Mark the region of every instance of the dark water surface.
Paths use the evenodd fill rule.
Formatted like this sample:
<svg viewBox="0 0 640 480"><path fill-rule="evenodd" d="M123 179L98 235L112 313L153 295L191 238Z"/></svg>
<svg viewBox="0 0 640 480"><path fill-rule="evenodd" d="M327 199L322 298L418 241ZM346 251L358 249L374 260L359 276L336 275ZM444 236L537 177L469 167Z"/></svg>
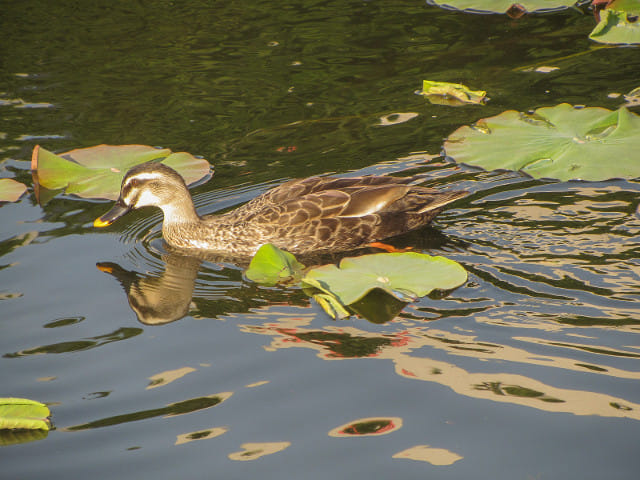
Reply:
<svg viewBox="0 0 640 480"><path fill-rule="evenodd" d="M399 243L458 260L470 271L469 282L447 295L434 295L405 307L392 322L374 323L358 317L334 322L299 289L260 287L243 279L241 266L209 259L184 258L166 251L159 237L160 214L137 211L112 228L98 232L90 225L109 205L60 196L39 207L31 191L17 203L0 206L0 396L28 397L50 404L56 429L36 442L3 434L0 452L0 479L163 478L347 478L635 479L640 466L640 220L637 213L639 184L622 180L592 183L535 181L516 173L480 172L437 159L444 137L460 126L507 109L527 110L563 102L616 109L622 102L610 93L625 93L640 85L640 51L633 47L601 48L586 38L595 22L585 9L513 19L445 11L418 1L318 2L25 2L3 5L0 20L0 175L31 183L28 158L35 143L57 152L104 143L159 145L204 156L217 168L214 180L193 190L197 204L204 214L236 205L291 177L329 173L430 172L433 186L470 189L473 193L441 214L433 226L399 239ZM425 79L459 82L490 92L487 106L456 108L433 105L414 93ZM547 75L522 69L541 65L561 67Z"/></svg>

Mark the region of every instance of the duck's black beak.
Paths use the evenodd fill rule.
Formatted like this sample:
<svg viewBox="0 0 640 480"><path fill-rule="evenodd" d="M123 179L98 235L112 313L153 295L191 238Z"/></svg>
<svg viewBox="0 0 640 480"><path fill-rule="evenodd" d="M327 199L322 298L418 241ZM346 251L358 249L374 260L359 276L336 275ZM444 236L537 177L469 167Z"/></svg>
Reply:
<svg viewBox="0 0 640 480"><path fill-rule="evenodd" d="M94 227L105 227L110 225L119 218L123 216L129 212L132 209L120 201L119 199L110 210L100 217L96 219L93 223Z"/></svg>

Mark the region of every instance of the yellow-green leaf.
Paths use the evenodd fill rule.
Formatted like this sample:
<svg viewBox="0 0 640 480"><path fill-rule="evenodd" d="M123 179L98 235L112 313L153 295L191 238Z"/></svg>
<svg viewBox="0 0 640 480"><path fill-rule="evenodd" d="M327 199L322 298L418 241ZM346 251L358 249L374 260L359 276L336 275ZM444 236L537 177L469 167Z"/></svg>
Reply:
<svg viewBox="0 0 640 480"><path fill-rule="evenodd" d="M456 100L464 104L483 104L486 97L486 91L478 90L474 91L462 84L424 80L422 94L426 96L433 103L442 103L437 97Z"/></svg>
<svg viewBox="0 0 640 480"><path fill-rule="evenodd" d="M19 398L0 398L0 430L5 429L34 429L49 430L52 426L49 418L51 414L47 406L39 402L27 399Z"/></svg>
<svg viewBox="0 0 640 480"><path fill-rule="evenodd" d="M265 244L260 247L252 259L248 268L245 273L246 277L254 282L266 285L273 285L284 282L299 280L304 265L300 264L292 254L282 250L271 244Z"/></svg>

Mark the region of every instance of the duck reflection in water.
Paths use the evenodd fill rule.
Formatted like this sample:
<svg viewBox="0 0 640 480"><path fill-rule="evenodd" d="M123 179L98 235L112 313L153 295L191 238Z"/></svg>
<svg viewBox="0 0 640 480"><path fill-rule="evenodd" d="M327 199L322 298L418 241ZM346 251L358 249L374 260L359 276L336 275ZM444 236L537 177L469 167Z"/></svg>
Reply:
<svg viewBox="0 0 640 480"><path fill-rule="evenodd" d="M252 308L264 307L265 303L272 304L282 303L309 307L309 293L298 287L266 289L261 285L243 280L243 270L248 264L217 255L201 252L185 255L183 250L177 250L165 245L166 250L161 257L164 270L143 274L133 270L129 270L113 262L97 262L97 268L115 277L125 290L129 304L140 322L146 325L160 325L176 321L192 313L202 317L211 318L232 313L248 312ZM374 290L363 299L349 306L352 312L374 323L384 323L396 317L407 304L383 292ZM397 237L393 243L400 247L409 246L421 249L460 247L439 231L431 227L426 228ZM343 257L369 253L372 249L362 249L357 251L298 256L299 260L307 266L338 262ZM194 297L197 282L198 294Z"/></svg>
<svg viewBox="0 0 640 480"><path fill-rule="evenodd" d="M192 296L201 260L193 257L174 255L164 255L165 269L159 276L147 275L142 275L134 271L127 270L112 262L101 262L96 265L98 269L115 277L123 287L127 295L129 304L140 322L147 325L159 325L172 322L182 318L188 314L192 304Z"/></svg>

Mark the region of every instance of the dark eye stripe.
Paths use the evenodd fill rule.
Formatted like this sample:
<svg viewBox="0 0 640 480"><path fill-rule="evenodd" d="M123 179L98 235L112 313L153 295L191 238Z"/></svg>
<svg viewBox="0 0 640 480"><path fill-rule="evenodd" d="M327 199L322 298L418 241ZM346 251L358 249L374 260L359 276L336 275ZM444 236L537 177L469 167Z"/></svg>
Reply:
<svg viewBox="0 0 640 480"><path fill-rule="evenodd" d="M138 181L134 182L128 182L122 190L121 195L121 199L127 204L132 206L136 204L141 193L137 185Z"/></svg>

